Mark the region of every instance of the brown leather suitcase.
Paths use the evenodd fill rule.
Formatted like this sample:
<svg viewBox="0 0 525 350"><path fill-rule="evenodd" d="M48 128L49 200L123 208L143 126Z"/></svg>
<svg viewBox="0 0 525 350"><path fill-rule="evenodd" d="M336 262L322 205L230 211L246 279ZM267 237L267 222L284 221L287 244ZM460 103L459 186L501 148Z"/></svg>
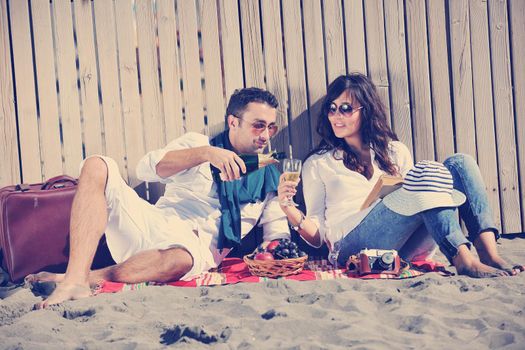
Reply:
<svg viewBox="0 0 525 350"><path fill-rule="evenodd" d="M69 225L71 206L76 190L77 180L68 176L59 176L39 184L8 186L0 189L0 245L3 257L2 262L2 268L7 271L12 281L16 282L21 280L28 274L44 270L54 272L64 272L67 264Z"/></svg>
<svg viewBox="0 0 525 350"><path fill-rule="evenodd" d="M50 179L44 183L9 186L0 189L0 247L2 254L2 268L6 271L13 282L19 282L29 274L44 271L62 273L66 270L69 252L69 225L72 203L77 187L77 180L65 175L61 175ZM104 236L99 243L92 268L99 268L114 264L106 244Z"/></svg>

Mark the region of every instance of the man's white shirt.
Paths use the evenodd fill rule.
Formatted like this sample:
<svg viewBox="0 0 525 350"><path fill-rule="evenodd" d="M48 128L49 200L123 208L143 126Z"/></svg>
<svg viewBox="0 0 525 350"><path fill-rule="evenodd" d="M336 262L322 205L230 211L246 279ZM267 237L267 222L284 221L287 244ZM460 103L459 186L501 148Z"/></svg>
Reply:
<svg viewBox="0 0 525 350"><path fill-rule="evenodd" d="M221 214L217 188L213 180L209 161L166 178L159 177L156 172L156 166L167 152L210 145L208 137L202 134L190 132L176 139L163 148L149 152L140 160L136 168L137 176L140 180L148 182L160 182L166 185L164 196L159 199L155 206L162 208L171 208L175 210L182 220L188 221L197 232L203 249L209 249L211 255L204 251L201 252L207 263L216 267L227 254L229 250L225 249L220 253L217 249L217 240ZM276 194L267 194L264 201L241 205L241 236L245 237L254 227L258 222L263 228L263 236L265 241L281 238L289 238L289 230L286 217L280 207Z"/></svg>

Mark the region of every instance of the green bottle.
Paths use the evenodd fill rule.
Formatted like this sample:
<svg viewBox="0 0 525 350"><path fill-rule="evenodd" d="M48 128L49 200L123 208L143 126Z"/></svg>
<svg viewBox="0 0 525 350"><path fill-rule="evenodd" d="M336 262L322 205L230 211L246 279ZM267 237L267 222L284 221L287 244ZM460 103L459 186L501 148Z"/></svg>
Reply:
<svg viewBox="0 0 525 350"><path fill-rule="evenodd" d="M274 152L267 154L241 154L237 155L244 161L246 168L246 172L242 175L246 175L259 169L270 164L274 164L279 162L279 160L286 158L286 154L283 152ZM218 169L212 166L212 171L217 174L221 173Z"/></svg>
<svg viewBox="0 0 525 350"><path fill-rule="evenodd" d="M278 163L280 159L284 159L287 155L283 152L274 152L267 154L240 154L239 156L244 162L246 166L246 172L244 175L248 174L270 164Z"/></svg>

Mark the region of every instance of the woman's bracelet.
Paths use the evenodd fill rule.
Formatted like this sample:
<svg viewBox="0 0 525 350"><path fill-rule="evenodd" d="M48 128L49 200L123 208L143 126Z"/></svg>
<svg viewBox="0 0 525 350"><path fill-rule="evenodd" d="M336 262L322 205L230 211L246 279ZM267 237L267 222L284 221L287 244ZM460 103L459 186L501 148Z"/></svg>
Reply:
<svg viewBox="0 0 525 350"><path fill-rule="evenodd" d="M302 224L303 226L304 221L306 218L305 214L300 211L300 215L301 215L299 222L298 221L297 225L290 225L293 230L298 231L301 229L303 229Z"/></svg>

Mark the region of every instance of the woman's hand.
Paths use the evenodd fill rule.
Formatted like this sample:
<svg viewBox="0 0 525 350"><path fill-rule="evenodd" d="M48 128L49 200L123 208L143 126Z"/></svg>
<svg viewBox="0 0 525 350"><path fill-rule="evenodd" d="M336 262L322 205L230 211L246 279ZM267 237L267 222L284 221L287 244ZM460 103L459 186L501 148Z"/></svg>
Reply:
<svg viewBox="0 0 525 350"><path fill-rule="evenodd" d="M291 199L297 192L296 188L300 180L301 179L297 179L297 181L292 181L286 180L286 172L280 176L280 179L278 189L278 197L281 208L285 211L289 207L294 207L291 203Z"/></svg>

